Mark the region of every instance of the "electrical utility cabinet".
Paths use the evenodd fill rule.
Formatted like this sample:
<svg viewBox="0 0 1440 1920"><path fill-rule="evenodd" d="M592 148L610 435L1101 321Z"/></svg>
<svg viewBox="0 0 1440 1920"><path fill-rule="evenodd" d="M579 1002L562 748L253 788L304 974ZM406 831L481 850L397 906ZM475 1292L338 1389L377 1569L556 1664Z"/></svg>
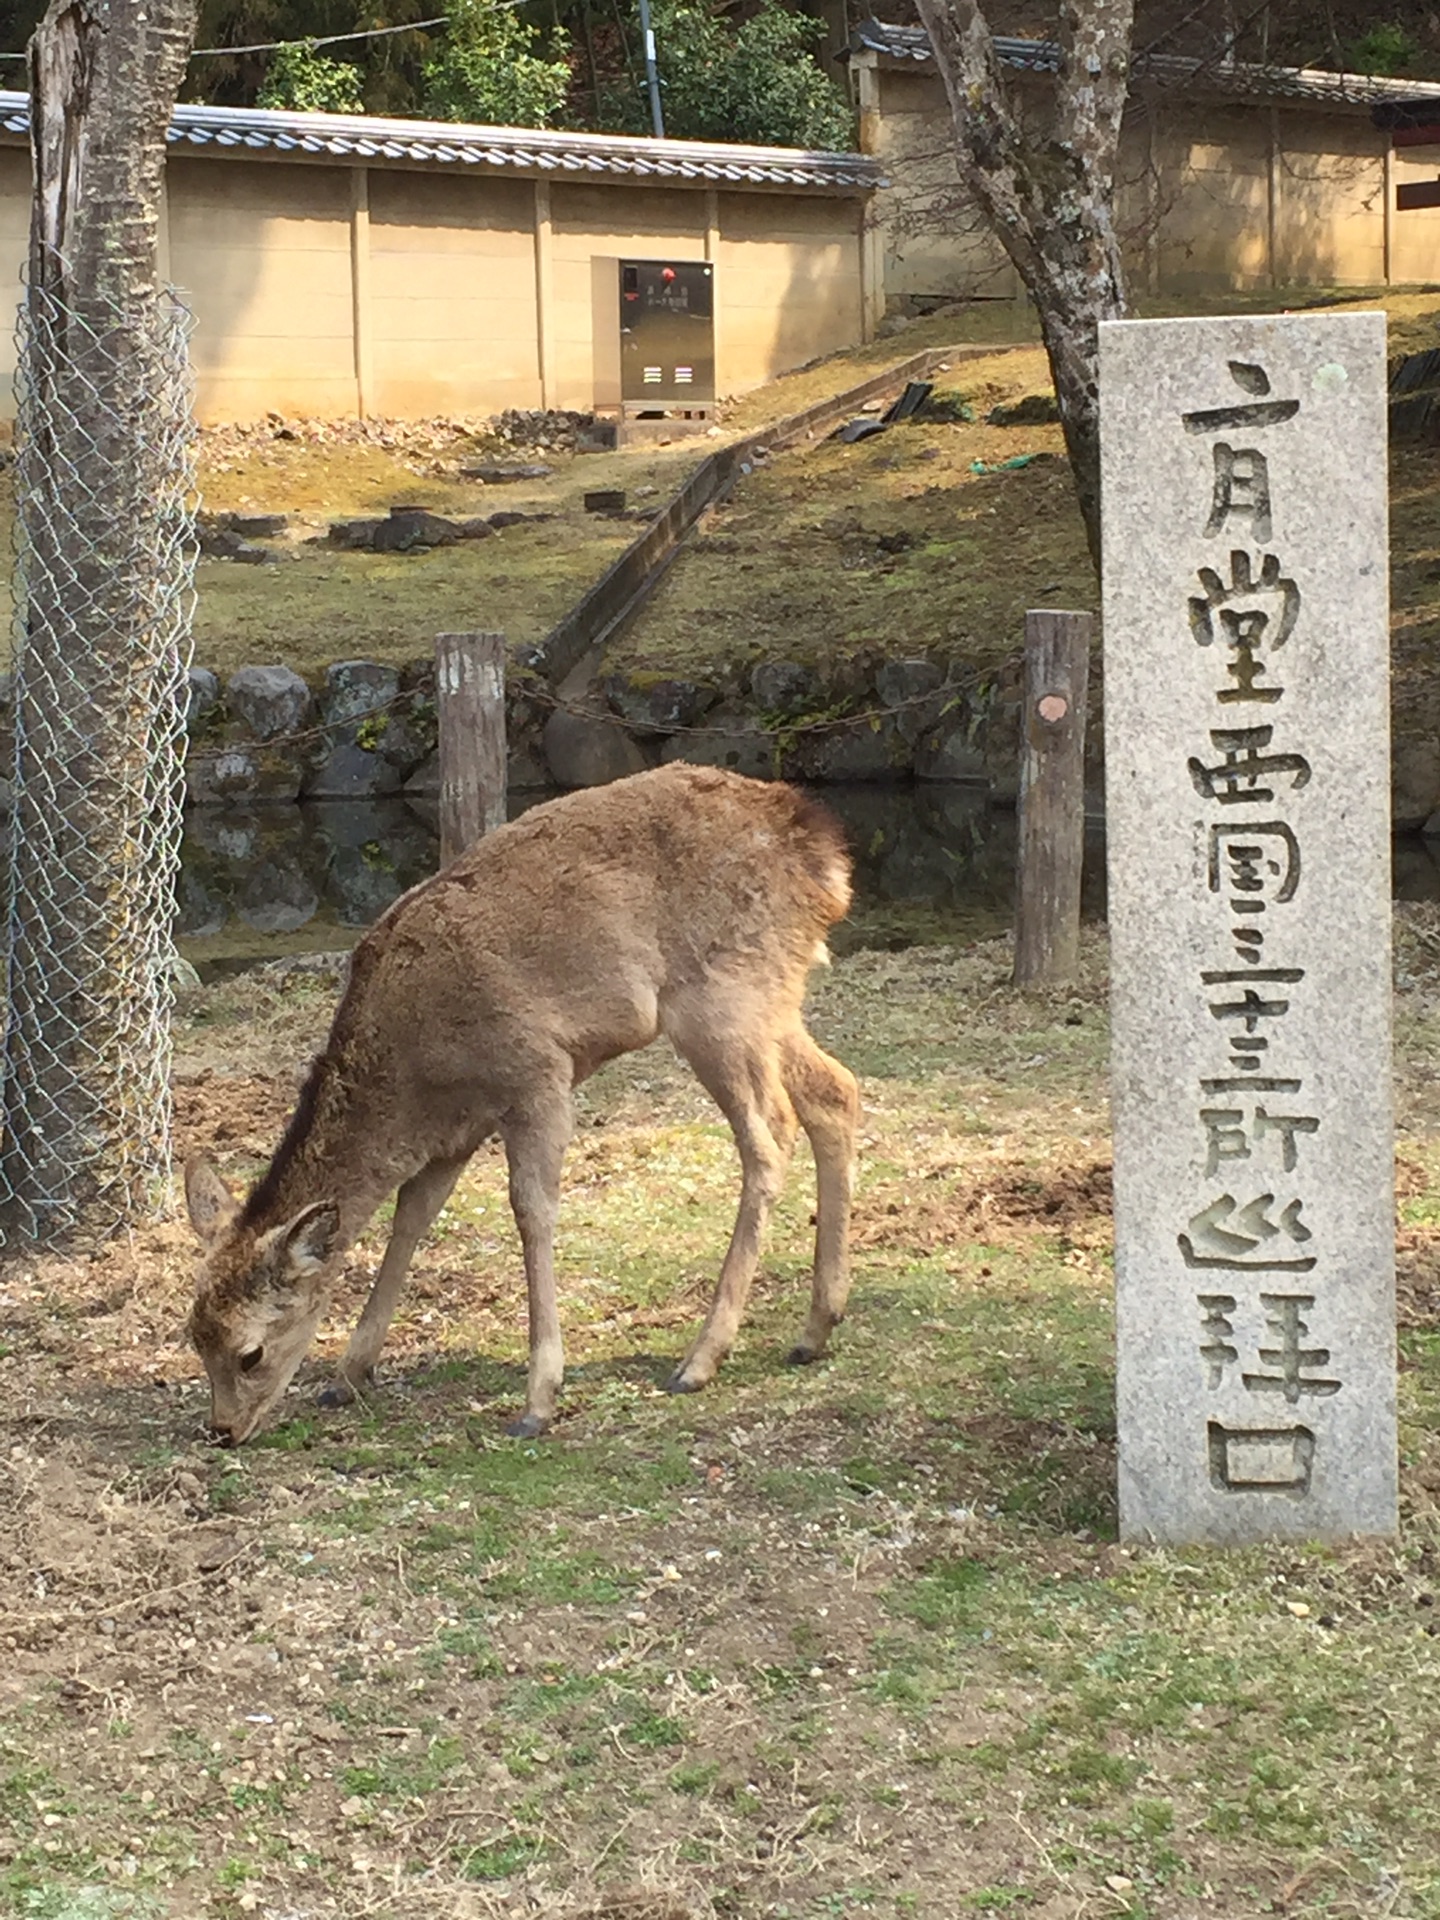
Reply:
<svg viewBox="0 0 1440 1920"><path fill-rule="evenodd" d="M626 415L709 413L715 404L714 307L714 265L706 261L620 260L619 285L622 405Z"/></svg>

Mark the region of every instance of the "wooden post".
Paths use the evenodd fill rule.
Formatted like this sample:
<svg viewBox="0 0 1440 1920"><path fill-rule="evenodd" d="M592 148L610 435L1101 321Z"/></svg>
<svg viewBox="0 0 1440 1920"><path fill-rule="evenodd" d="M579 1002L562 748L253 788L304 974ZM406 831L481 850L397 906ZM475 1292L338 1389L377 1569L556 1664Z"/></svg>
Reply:
<svg viewBox="0 0 1440 1920"><path fill-rule="evenodd" d="M1267 259L1269 285L1273 287L1281 285L1282 150L1278 110L1272 106L1268 114L1267 158Z"/></svg>
<svg viewBox="0 0 1440 1920"><path fill-rule="evenodd" d="M1013 981L1016 986L1063 984L1075 978L1078 961L1084 818L1084 757L1088 669L1093 620L1088 613L1043 609L1026 614L1024 716L1020 784L1016 923Z"/></svg>
<svg viewBox="0 0 1440 1920"><path fill-rule="evenodd" d="M507 751L504 704L505 681L505 641L502 633L439 634L436 641L441 861L445 865L484 834L505 823L506 816Z"/></svg>
<svg viewBox="0 0 1440 1920"><path fill-rule="evenodd" d="M547 409L557 405L556 352L556 320L554 292L552 205L550 183L546 178L534 182L534 250L537 347L537 376L541 407Z"/></svg>
<svg viewBox="0 0 1440 1920"><path fill-rule="evenodd" d="M353 353L357 416L363 420L373 414L375 406L375 365L371 275L369 173L365 166L351 169L351 276Z"/></svg>

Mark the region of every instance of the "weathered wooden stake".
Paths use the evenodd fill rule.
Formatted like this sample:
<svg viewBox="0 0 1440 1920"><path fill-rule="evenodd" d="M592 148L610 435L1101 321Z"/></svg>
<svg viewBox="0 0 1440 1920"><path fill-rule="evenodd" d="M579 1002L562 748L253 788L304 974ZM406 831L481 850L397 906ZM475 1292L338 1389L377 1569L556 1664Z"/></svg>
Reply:
<svg viewBox="0 0 1440 1920"><path fill-rule="evenodd" d="M438 634L436 641L438 739L440 770L440 831L442 864L446 864L484 834L506 822L507 751L504 704L505 681L505 637L500 633Z"/></svg>
<svg viewBox="0 0 1440 1920"><path fill-rule="evenodd" d="M1063 984L1074 979L1078 965L1084 818L1084 756L1089 653L1093 628L1091 614L1041 608L1026 613L1024 723L1019 802L1018 866L1013 981L1016 986Z"/></svg>

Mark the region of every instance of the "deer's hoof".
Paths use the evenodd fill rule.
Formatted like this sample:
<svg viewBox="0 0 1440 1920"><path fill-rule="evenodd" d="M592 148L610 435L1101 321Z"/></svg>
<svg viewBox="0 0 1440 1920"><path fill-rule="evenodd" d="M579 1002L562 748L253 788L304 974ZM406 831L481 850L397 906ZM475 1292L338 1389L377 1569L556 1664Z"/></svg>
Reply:
<svg viewBox="0 0 1440 1920"><path fill-rule="evenodd" d="M686 1394L700 1392L704 1382L688 1377L683 1367L675 1370L666 1381L664 1390L671 1394Z"/></svg>
<svg viewBox="0 0 1440 1920"><path fill-rule="evenodd" d="M520 1439L533 1439L545 1433L551 1425L550 1419L526 1412L507 1424L505 1431L509 1437Z"/></svg>
<svg viewBox="0 0 1440 1920"><path fill-rule="evenodd" d="M323 1389L318 1397L318 1404L322 1409L333 1410L343 1408L353 1404L357 1396L355 1388L347 1382L337 1380L332 1382Z"/></svg>
<svg viewBox="0 0 1440 1920"><path fill-rule="evenodd" d="M821 1352L803 1344L798 1344L786 1355L786 1365L792 1367L808 1366L822 1358Z"/></svg>

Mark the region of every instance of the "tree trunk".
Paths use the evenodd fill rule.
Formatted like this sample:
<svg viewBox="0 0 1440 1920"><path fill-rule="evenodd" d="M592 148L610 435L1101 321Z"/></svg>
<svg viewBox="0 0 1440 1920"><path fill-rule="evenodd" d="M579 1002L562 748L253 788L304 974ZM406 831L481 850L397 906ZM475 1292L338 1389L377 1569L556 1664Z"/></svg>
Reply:
<svg viewBox="0 0 1440 1920"><path fill-rule="evenodd" d="M1023 125L1005 82L985 14L975 0L916 0L951 105L961 182L981 208L1036 303L1093 562L1099 569L1098 323L1125 315L1122 267L1113 214L1114 180L1121 122L1127 93L1134 0L1061 0L1058 31L1059 63L1050 124L1042 131Z"/></svg>
<svg viewBox="0 0 1440 1920"><path fill-rule="evenodd" d="M193 36L197 0L53 0L30 45L34 189L17 441L18 590L25 621L17 649L16 756L4 1074L5 1134L0 1169L7 1227L43 1236L127 1216L141 1199L136 1183L168 1146L164 1003L157 956L168 943L173 851L157 845L155 825L173 799L181 675L174 637L186 618L188 527L182 482L188 473L188 429L157 285L157 247L166 133Z"/></svg>

